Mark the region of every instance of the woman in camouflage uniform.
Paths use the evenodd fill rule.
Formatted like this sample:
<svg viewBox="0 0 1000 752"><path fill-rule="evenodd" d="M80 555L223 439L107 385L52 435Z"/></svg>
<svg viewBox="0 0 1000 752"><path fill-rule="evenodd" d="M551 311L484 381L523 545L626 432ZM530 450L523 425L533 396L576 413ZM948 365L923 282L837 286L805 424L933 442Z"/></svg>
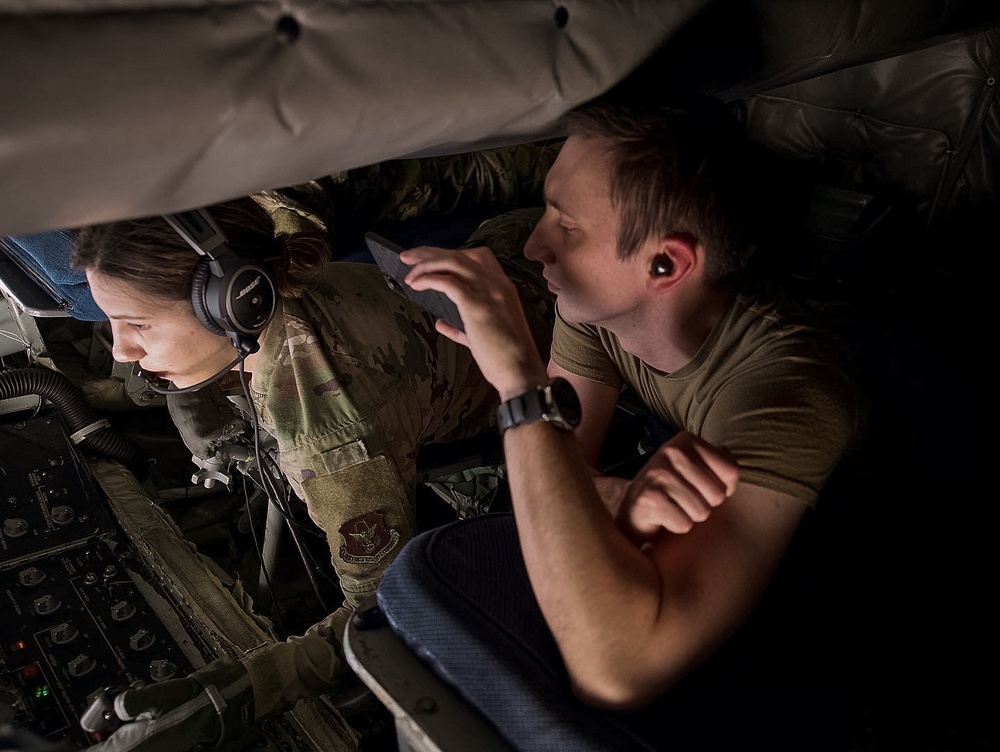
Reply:
<svg viewBox="0 0 1000 752"><path fill-rule="evenodd" d="M330 248L322 234L284 231L275 205L247 198L211 207L210 212L241 259L252 260L272 273L278 294L275 313L259 338L260 350L246 357L243 368L260 426L275 439L281 471L327 538L345 604L303 635L253 651L240 660L220 659L177 683L175 698L160 687L155 702L138 689L126 693L133 718L141 712L160 715L187 701L210 681L227 697L230 711L191 718L175 730L192 728L190 740L215 741L249 720L289 707L299 698L333 691L342 685L346 669L339 642L351 611L374 590L391 560L415 533L416 457L422 444L459 440L491 428L498 395L482 377L468 350L436 332L433 317L389 289L375 264L329 262ZM235 352L229 340L200 324L191 303L192 278L199 257L163 218L155 217L81 229L72 263L86 271L94 297L111 321L116 360L132 362L182 388L199 383L232 362ZM512 276L524 282L540 276L518 252L540 212L528 209L483 225L470 241L477 244L491 225L505 249L497 254L509 262ZM550 295L524 283L526 309L538 312L536 330L543 355L548 351L552 311ZM219 384L236 394L243 394L238 372L229 372Z"/></svg>

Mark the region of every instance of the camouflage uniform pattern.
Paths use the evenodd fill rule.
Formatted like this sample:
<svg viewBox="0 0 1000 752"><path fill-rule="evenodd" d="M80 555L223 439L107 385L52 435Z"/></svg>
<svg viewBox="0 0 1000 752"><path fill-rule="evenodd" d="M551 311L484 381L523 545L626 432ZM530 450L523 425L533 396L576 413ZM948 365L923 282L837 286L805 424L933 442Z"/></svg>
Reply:
<svg viewBox="0 0 1000 752"><path fill-rule="evenodd" d="M387 566L415 533L416 452L423 444L459 440L493 428L497 394L483 377L467 349L436 333L433 317L391 290L374 264L332 262L318 288L301 299L283 299L263 335L249 387L261 425L276 440L281 470L319 528L325 533L346 604L305 633L250 653L244 660L252 679L258 718L298 700L342 687L346 669L339 643L349 612L374 592ZM444 212L464 204L536 204L485 221L464 245L491 247L517 286L542 358L548 360L555 303L541 276L541 265L523 259L523 245L538 219L542 180L558 149L551 143L437 159L406 160L365 168L341 178L332 194L317 184L253 196L274 216L277 232L329 229L346 215L405 219L426 212ZM198 417L217 391L204 390L172 399L171 411L187 446L210 450L227 436L224 429L213 432ZM349 202L339 190L358 194ZM353 205L362 207L358 215L349 215Z"/></svg>
<svg viewBox="0 0 1000 752"><path fill-rule="evenodd" d="M542 204L544 177L557 156L563 140L553 139L537 142L446 156L392 160L343 172L306 183L261 194L260 199L274 215L299 215L327 232L336 251L336 237L350 234L351 229L361 232L385 222L399 222L430 215L444 215L473 207L498 213Z"/></svg>
<svg viewBox="0 0 1000 752"><path fill-rule="evenodd" d="M354 606L374 591L387 564L415 531L413 499L417 475L416 458L422 444L454 441L491 429L498 396L481 374L468 350L436 332L434 317L391 290L375 265L331 262L317 291L300 300L284 300L263 336L250 388L261 423L277 441L279 464L296 494L305 502L312 518L326 533L345 598ZM543 359L547 359L554 311L552 295L541 285L540 265L525 261L520 249L539 215L539 209L515 211L485 223L470 239L468 245L489 244L517 285Z"/></svg>
<svg viewBox="0 0 1000 752"><path fill-rule="evenodd" d="M485 381L467 350L435 332L433 317L389 289L374 264L331 263L320 289L302 300L284 300L261 341L260 359L252 374L250 389L261 423L277 439L279 464L294 491L304 500L311 518L326 534L347 607L354 608L375 590L387 566L415 533L416 454L423 443L454 441L492 428L498 399L495 390ZM247 658L260 708L280 707L295 696L308 696L337 687L342 663L336 641L342 633L319 625L307 634ZM544 295L535 290L525 297L531 311L543 310ZM539 348L546 357L552 319L536 322L535 328L548 334ZM326 619L338 624L344 620L343 609ZM330 677L330 686L323 687L323 677Z"/></svg>
<svg viewBox="0 0 1000 752"><path fill-rule="evenodd" d="M413 500L417 452L422 443L457 439L488 429L496 399L468 352L435 332L433 318L390 290L373 264L330 264L321 287L303 300L284 300L263 337L250 388L262 426L277 440L279 465L296 494L304 501L314 522L326 532L336 570L347 601L354 607L374 590L386 565L415 531Z"/></svg>
<svg viewBox="0 0 1000 752"><path fill-rule="evenodd" d="M542 274L543 267L541 263L527 259L523 254L524 245L543 212L543 208L539 206L519 209L507 212L482 223L461 247L468 248L487 246L493 251L507 274L517 286L529 326L543 356L543 361L547 363L554 319L554 296L548 291L546 282Z"/></svg>

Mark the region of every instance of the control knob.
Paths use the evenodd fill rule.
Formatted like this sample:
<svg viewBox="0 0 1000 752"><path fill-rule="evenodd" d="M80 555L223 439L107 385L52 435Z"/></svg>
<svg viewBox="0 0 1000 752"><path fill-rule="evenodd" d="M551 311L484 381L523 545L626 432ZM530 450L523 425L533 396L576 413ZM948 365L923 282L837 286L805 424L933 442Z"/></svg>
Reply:
<svg viewBox="0 0 1000 752"><path fill-rule="evenodd" d="M50 637L53 643L61 645L71 643L79 633L79 629L70 622L65 622L54 627L50 631Z"/></svg>
<svg viewBox="0 0 1000 752"><path fill-rule="evenodd" d="M23 518L9 518L4 520L3 525L3 530L5 535L12 538L17 538L22 536L28 532L30 528L29 523Z"/></svg>
<svg viewBox="0 0 1000 752"><path fill-rule="evenodd" d="M34 600L33 602L35 613L42 616L51 614L58 610L61 606L61 601L50 594L46 594Z"/></svg>
<svg viewBox="0 0 1000 752"><path fill-rule="evenodd" d="M71 676L78 677L84 676L93 670L97 666L97 661L92 657L84 654L80 654L71 660L68 664L68 671Z"/></svg>
<svg viewBox="0 0 1000 752"><path fill-rule="evenodd" d="M31 566L19 572L19 580L21 584L26 587L33 587L38 585L44 581L47 576L45 572L35 566Z"/></svg>

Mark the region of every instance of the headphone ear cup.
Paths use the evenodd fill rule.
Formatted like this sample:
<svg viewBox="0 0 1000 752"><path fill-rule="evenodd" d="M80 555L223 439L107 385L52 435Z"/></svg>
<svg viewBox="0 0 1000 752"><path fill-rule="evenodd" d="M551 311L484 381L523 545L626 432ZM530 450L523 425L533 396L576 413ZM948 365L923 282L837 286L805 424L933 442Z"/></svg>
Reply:
<svg viewBox="0 0 1000 752"><path fill-rule="evenodd" d="M197 318L208 330L217 335L226 336L226 332L210 314L206 301L206 293L210 278L210 271L208 258L199 258L194 271L192 280L191 301L194 312Z"/></svg>

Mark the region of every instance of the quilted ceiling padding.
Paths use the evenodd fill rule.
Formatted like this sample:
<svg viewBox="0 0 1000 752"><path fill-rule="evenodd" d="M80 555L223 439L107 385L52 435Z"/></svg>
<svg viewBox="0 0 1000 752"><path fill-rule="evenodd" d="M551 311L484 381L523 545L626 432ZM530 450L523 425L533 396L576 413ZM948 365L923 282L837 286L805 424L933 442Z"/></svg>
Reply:
<svg viewBox="0 0 1000 752"><path fill-rule="evenodd" d="M0 0L0 234L14 235L189 208L293 184L354 167L398 157L459 152L549 136L557 115L623 81L638 83L638 91L660 97L667 86L689 86L726 98L749 94L883 56L962 31L1000 13L998 4L943 0L603 0Z"/></svg>
<svg viewBox="0 0 1000 752"><path fill-rule="evenodd" d="M366 2L289 0L282 2L146 0L142 2L23 3L0 0L0 233L16 234L131 215L177 210L304 181L333 172L396 157L518 142L545 132L562 111L603 92L641 62L706 0L555 3L551 0L403 1Z"/></svg>

